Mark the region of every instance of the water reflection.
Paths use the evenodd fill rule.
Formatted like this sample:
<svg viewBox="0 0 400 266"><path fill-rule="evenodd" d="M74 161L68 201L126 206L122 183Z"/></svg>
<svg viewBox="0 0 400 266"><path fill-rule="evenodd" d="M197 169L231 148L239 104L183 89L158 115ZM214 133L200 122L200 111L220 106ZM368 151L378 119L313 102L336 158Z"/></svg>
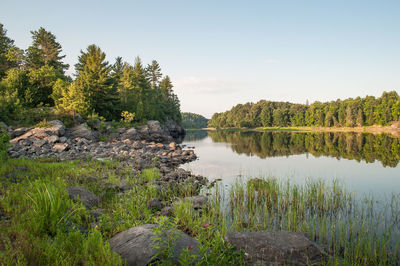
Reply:
<svg viewBox="0 0 400 266"><path fill-rule="evenodd" d="M200 140L210 136L213 142L220 142L233 144L229 147L237 154L245 154L249 156L255 155L260 158L306 154L311 154L315 157L324 156L334 157L339 159L343 158L371 163L377 160L384 166L395 167L398 165L400 158L400 139L394 138L390 135L385 134L375 135L367 133L320 132L316 133L280 132L253 132L211 131L207 133L206 131L192 131L187 134L185 141L191 141Z"/></svg>

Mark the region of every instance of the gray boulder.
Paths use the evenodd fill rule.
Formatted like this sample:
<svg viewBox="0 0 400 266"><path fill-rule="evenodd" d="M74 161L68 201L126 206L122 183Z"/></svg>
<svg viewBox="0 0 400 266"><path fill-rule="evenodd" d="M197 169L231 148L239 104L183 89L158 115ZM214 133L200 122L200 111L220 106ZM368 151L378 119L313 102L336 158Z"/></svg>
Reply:
<svg viewBox="0 0 400 266"><path fill-rule="evenodd" d="M225 241L229 242L232 245L236 246L236 248L245 252L245 256L246 262L250 265L302 265L319 264L323 262L325 255L321 248L307 237L304 233L282 231L274 232L260 231L258 232L228 232L225 237Z"/></svg>
<svg viewBox="0 0 400 266"><path fill-rule="evenodd" d="M122 140L128 139L133 140L137 140L138 138L138 134L136 129L135 128L131 128L127 130L126 130L124 134L122 134L121 139Z"/></svg>
<svg viewBox="0 0 400 266"><path fill-rule="evenodd" d="M81 124L72 128L70 133L71 137L80 138L84 138L90 140L96 140L97 136L97 134L89 129L86 124Z"/></svg>
<svg viewBox="0 0 400 266"><path fill-rule="evenodd" d="M126 261L126 265L145 266L157 260L152 260L158 251L152 247L155 245L154 240L155 236L153 230L157 225L153 224L145 224L145 225L134 227L119 233L109 240L111 250L117 253ZM174 248L174 255L172 259L174 264L178 265L178 259L182 251L187 248L191 249L191 254L199 254L198 247L199 243L194 239L181 231L175 230L179 237L175 243Z"/></svg>
<svg viewBox="0 0 400 266"><path fill-rule="evenodd" d="M90 209L94 207L99 205L100 201L98 197L95 194L88 190L82 187L69 187L71 188L67 188L68 193L70 198L76 201L79 197L79 199L83 204L86 208Z"/></svg>
<svg viewBox="0 0 400 266"><path fill-rule="evenodd" d="M18 128L12 131L11 134L11 138L15 138L21 136L26 133L29 129L25 127L20 127L22 128Z"/></svg>
<svg viewBox="0 0 400 266"><path fill-rule="evenodd" d="M56 136L63 136L65 133L66 128L62 122L58 120L52 120L54 121L50 121L47 123L51 126L49 127L45 127L35 128L30 130L22 135L15 138L10 141L13 144L17 143L21 140L24 140L30 138L42 139L46 139L51 136L55 135Z"/></svg>
<svg viewBox="0 0 400 266"><path fill-rule="evenodd" d="M123 192L132 189L132 188L125 180L121 180L118 184L110 183L106 183L105 186L106 188L115 190Z"/></svg>
<svg viewBox="0 0 400 266"><path fill-rule="evenodd" d="M192 205L194 209L200 209L204 207L208 204L208 197L201 195L197 195L199 196L186 197L182 200L185 201L189 201Z"/></svg>
<svg viewBox="0 0 400 266"><path fill-rule="evenodd" d="M173 137L175 139L182 140L185 135L185 130L182 125L178 124L172 120L168 120L164 123L163 128L163 130L169 135Z"/></svg>
<svg viewBox="0 0 400 266"><path fill-rule="evenodd" d="M155 132L160 132L162 131L159 121L153 120L151 120L147 122L147 126L150 133Z"/></svg>

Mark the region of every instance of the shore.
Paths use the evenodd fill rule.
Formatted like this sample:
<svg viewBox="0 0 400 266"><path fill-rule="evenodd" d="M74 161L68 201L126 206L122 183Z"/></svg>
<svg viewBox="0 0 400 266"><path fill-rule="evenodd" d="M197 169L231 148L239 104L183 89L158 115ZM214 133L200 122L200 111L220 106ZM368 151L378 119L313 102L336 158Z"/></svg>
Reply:
<svg viewBox="0 0 400 266"><path fill-rule="evenodd" d="M211 128L204 128L204 130L214 131L217 130L230 130L253 131L282 131L305 132L348 132L363 133L382 134L384 133L393 135L395 137L400 137L400 123L395 123L390 126L379 126L379 125L360 127L269 127L247 128L223 128L219 129L210 127Z"/></svg>

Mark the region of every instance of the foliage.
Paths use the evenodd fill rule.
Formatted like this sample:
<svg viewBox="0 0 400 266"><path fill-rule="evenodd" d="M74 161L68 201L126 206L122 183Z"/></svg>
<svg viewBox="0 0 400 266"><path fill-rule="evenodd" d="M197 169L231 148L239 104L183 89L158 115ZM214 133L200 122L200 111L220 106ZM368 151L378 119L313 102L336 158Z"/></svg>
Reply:
<svg viewBox="0 0 400 266"><path fill-rule="evenodd" d="M10 137L9 136L6 132L1 132L1 129L0 131L0 162L1 162L6 160L8 156L7 151L9 144Z"/></svg>
<svg viewBox="0 0 400 266"><path fill-rule="evenodd" d="M65 57L62 53L61 44L57 42L55 35L42 27L35 31L31 31L32 37L32 44L25 51L14 46L14 41L7 37L5 28L0 23L0 118L5 121L15 121L22 109L34 108L40 106L55 106L61 113L79 113L85 117L95 112L108 120L121 120L120 113L124 110L135 115L135 121L140 124L148 120L158 120L162 122L171 119L177 122L181 122L180 105L179 100L172 90L173 86L168 76L163 77L159 63L154 60L145 68L139 57L136 58L133 66L123 61L122 57L117 57L115 63L111 65L107 62L105 53L96 45L89 45L86 51L82 51L75 66L76 76L75 81L64 74L69 66L62 61Z"/></svg>
<svg viewBox="0 0 400 266"><path fill-rule="evenodd" d="M65 64L61 61L66 55L60 55L62 51L62 47L56 40L56 36L42 27L41 27L36 31L31 31L33 43L27 50L27 61L26 66L31 69L38 69L44 66L48 66L52 67L62 75L66 69L68 69L69 65Z"/></svg>
<svg viewBox="0 0 400 266"><path fill-rule="evenodd" d="M369 96L362 98L339 100L323 103L319 102L315 102L310 105L294 104L286 102L273 102L262 100L254 104L253 103L239 104L235 106L230 110L222 113L215 113L212 117L208 124L211 127L223 128L264 127L306 126L329 127L341 127L346 126L351 127L360 126L387 125L400 120L400 97L395 90L390 92L384 92L380 98Z"/></svg>
<svg viewBox="0 0 400 266"><path fill-rule="evenodd" d="M207 127L208 119L201 115L200 115L193 113L186 112L182 113L182 122L185 128L190 129L201 128L205 128Z"/></svg>
<svg viewBox="0 0 400 266"><path fill-rule="evenodd" d="M135 117L135 113L131 113L127 111L123 111L121 114L122 120L121 118L121 122L124 126L125 127L130 127Z"/></svg>

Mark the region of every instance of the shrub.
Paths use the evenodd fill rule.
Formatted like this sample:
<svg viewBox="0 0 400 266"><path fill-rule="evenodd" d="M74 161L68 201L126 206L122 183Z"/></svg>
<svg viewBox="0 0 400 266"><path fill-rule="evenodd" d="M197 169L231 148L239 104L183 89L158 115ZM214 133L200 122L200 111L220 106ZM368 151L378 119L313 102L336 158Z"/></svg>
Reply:
<svg viewBox="0 0 400 266"><path fill-rule="evenodd" d="M8 156L7 155L7 151L9 144L10 137L9 136L7 133L0 133L0 161L4 161L6 160Z"/></svg>

